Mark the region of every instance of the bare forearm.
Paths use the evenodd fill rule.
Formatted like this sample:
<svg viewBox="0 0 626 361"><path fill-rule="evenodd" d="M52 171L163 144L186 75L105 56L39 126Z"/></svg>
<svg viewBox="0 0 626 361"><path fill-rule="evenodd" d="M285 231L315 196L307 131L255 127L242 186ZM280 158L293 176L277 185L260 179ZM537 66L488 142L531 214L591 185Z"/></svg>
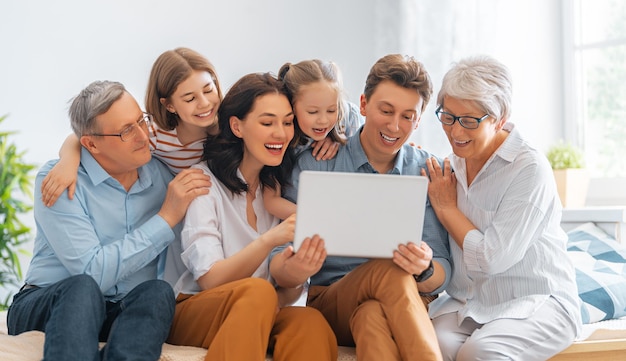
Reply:
<svg viewBox="0 0 626 361"><path fill-rule="evenodd" d="M77 168L80 161L80 155L81 145L79 140L74 134L70 134L66 139L62 145L59 151L59 157L64 161L69 163L67 164L76 164Z"/></svg>
<svg viewBox="0 0 626 361"><path fill-rule="evenodd" d="M226 283L238 280L252 276L257 269L268 256L273 246L264 240L262 235L237 253L229 257L214 264L210 271L198 279L198 283L202 289L210 289Z"/></svg>
<svg viewBox="0 0 626 361"><path fill-rule="evenodd" d="M464 239L468 232L476 228L471 222L458 208L454 207L455 208L448 208L444 210L437 210L435 209L437 217L441 223L462 250Z"/></svg>
<svg viewBox="0 0 626 361"><path fill-rule="evenodd" d="M273 215L278 218L283 220L287 218L296 212L296 205L288 200L278 196L277 196L265 202L266 209Z"/></svg>

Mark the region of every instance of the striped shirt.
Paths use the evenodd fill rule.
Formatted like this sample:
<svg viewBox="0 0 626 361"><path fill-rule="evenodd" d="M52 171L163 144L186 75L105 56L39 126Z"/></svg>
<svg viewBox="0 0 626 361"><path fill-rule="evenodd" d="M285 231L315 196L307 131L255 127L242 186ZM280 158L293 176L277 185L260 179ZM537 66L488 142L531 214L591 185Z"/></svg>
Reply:
<svg viewBox="0 0 626 361"><path fill-rule="evenodd" d="M566 253L567 234L560 227L561 207L551 169L545 156L528 144L510 122L503 128L511 133L481 169L469 187L464 159L453 155L449 156L457 178L457 203L459 210L465 214L476 228L466 234L462 250L450 236L449 240L453 263L452 278L444 294L429 305L429 313L432 319L445 313L458 312L458 324L468 317L481 324L502 318L524 319L532 315L549 297L553 297L562 305L580 330L580 312L574 268Z"/></svg>
<svg viewBox="0 0 626 361"><path fill-rule="evenodd" d="M176 174L185 169L186 169L200 161L203 153L203 146L205 138L197 140L187 144L183 144L179 141L176 130L161 130L154 122L150 129L150 145L153 155L166 164L173 173Z"/></svg>

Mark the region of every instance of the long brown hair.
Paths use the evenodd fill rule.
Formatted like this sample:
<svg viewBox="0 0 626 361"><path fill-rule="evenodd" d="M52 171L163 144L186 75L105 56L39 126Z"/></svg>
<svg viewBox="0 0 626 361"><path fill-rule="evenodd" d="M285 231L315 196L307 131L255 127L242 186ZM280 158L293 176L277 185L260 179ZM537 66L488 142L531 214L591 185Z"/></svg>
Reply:
<svg viewBox="0 0 626 361"><path fill-rule="evenodd" d="M237 176L237 171L243 159L244 151L244 141L233 133L229 121L232 116L243 119L251 112L257 99L265 94L281 94L287 96L287 92L282 82L269 73L252 73L241 78L229 89L218 110L218 120L220 132L216 135L208 136L205 141L202 159L207 165L213 174L233 193L241 193L248 190L248 186ZM276 184L283 186L287 185L295 160L293 145L294 139L292 139L280 165L276 166L264 166L259 176L261 185L275 188Z"/></svg>
<svg viewBox="0 0 626 361"><path fill-rule="evenodd" d="M181 47L173 50L169 50L161 54L154 63L151 71L146 93L145 105L147 112L152 114L155 122L159 128L166 130L173 130L179 123L180 119L178 115L170 112L166 108L160 101L161 98L169 99L176 90L179 84L184 81L191 75L193 71L205 71L209 73L213 80L217 89L219 98L222 99L222 92L214 66L204 57L198 53L188 48Z"/></svg>

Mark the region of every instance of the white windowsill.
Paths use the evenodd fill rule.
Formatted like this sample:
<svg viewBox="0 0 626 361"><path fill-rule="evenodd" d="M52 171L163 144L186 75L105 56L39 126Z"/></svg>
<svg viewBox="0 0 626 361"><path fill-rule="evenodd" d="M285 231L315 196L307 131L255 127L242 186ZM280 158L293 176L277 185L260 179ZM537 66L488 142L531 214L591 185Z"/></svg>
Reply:
<svg viewBox="0 0 626 361"><path fill-rule="evenodd" d="M626 206L626 178L591 178L586 201L586 206Z"/></svg>

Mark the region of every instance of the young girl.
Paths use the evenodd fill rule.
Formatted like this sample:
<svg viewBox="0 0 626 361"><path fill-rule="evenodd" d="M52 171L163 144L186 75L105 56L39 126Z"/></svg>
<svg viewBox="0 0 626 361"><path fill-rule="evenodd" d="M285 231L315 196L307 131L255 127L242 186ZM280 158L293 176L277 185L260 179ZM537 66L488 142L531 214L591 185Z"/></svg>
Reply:
<svg viewBox="0 0 626 361"><path fill-rule="evenodd" d="M162 53L153 64L146 93L146 111L153 115L154 125L150 130L150 143L153 154L165 163L174 174L200 161L203 149L203 143L208 135L218 133L217 112L221 101L222 95L216 72L212 64L200 54L188 48L178 48ZM42 183L42 196L44 204L51 206L65 189L68 188L68 198L73 199L78 165L80 161L80 145L75 136L70 135L63 144L60 153L60 161L49 173Z"/></svg>
<svg viewBox="0 0 626 361"><path fill-rule="evenodd" d="M284 307L288 302L280 294L296 299L302 293L302 288L282 289L277 293L269 282L268 255L273 248L292 240L295 223L294 216L281 223L262 207L262 189L277 184L285 184L293 157L292 139L294 135L293 112L282 83L269 74L248 74L234 84L225 97L219 112L220 134L206 139L202 163L192 166L203 170L213 181L208 194L199 198L188 208L182 233L182 259L187 269L176 284L177 305L168 342L179 345L201 346L208 349L205 360L264 360L268 349L276 361L301 360L337 360L336 338L321 313L309 307ZM299 263L303 270L318 270L325 255L323 241L316 236L304 241L310 245L309 252L298 252Z"/></svg>
<svg viewBox="0 0 626 361"><path fill-rule="evenodd" d="M340 71L335 63L314 59L302 61L296 64L286 63L279 69L279 79L283 80L287 88L292 106L294 111L296 124L294 142L298 151L303 151L311 145L313 154L318 160L333 158L339 146L345 144L345 139L355 133L364 121L357 106L343 99L342 83ZM295 204L281 197L281 187L275 188L267 187L264 192L265 206L268 211L280 219L285 219L296 211ZM318 153L320 145L325 139L332 140L331 148L323 155Z"/></svg>

